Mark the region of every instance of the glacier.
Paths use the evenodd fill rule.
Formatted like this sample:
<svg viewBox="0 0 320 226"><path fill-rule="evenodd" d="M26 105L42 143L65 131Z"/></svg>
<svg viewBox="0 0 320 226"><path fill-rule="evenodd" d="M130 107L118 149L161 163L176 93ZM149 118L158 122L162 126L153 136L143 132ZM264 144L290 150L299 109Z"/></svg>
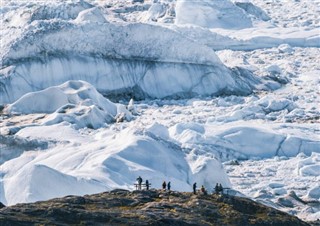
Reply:
<svg viewBox="0 0 320 226"><path fill-rule="evenodd" d="M319 218L319 176L320 142L319 119L320 111L319 78L320 70L319 1L293 1L231 0L211 1L159 0L155 1L107 0L66 1L58 0L48 2L7 0L0 2L1 27L0 76L0 201L7 205L42 200L69 195L83 195L119 188L133 190L137 176L150 180L153 188L159 189L163 181L171 181L173 191L192 191L192 184L204 185L210 193L216 183L234 189L240 194L312 222Z"/></svg>
<svg viewBox="0 0 320 226"><path fill-rule="evenodd" d="M94 85L100 92L109 97L130 95L138 99L153 98L186 97L228 94L247 95L257 88L259 84L264 84L263 79L242 70L234 70L224 66L211 48L186 37L179 31L163 26L141 23L110 23L102 7L96 7L81 1L76 4L66 5L31 7L28 12L28 16L23 22L23 29L15 34L4 32L1 37L6 41L2 45L0 79L0 91L1 95L0 104L12 103L24 94L34 91L38 91L71 80L81 79ZM67 15L61 16L58 10L64 10ZM8 31L12 22L8 19ZM25 16L24 10L21 14ZM262 87L266 89L271 87Z"/></svg>
<svg viewBox="0 0 320 226"><path fill-rule="evenodd" d="M257 85L266 83L261 77L251 75L247 72L237 72L224 66L212 49L219 50L224 48L239 49L252 49L275 46L285 42L299 46L319 46L320 38L316 30L304 31L301 38L297 37L302 31L291 30L285 31L284 38L274 37L270 31L269 37L265 38L265 31L260 32L262 36L255 30L240 29L233 34L225 33L230 30L220 31L206 30L206 26L201 28L197 27L186 28L173 26L158 26L154 24L113 22L105 9L85 2L80 1L73 3L44 5L29 7L28 10L12 7L18 13L24 16L20 25L23 29L16 29L16 15L12 15L4 10L3 14L8 28L1 34L2 44L0 78L0 89L1 95L0 104L12 103L24 94L34 91L38 91L70 80L81 79L94 85L98 90L106 96L116 98L120 96L131 96L137 99L154 98L174 98L228 94L247 95L257 89L270 89L270 85L262 87ZM220 12L224 7L243 11L228 1L223 1L210 6ZM179 5L189 4L193 7L199 7L187 1L177 1L177 21L179 21ZM237 39L233 36L242 37L244 32L255 33L250 37ZM182 9L181 14L192 20L189 12ZM58 13L64 11L63 16ZM239 21L233 16L234 21Z"/></svg>
<svg viewBox="0 0 320 226"><path fill-rule="evenodd" d="M182 97L191 97L197 95L216 95L222 93L248 94L252 92L254 85L259 80L250 75L247 82L242 82L247 75L240 75L225 67L211 49L191 41L171 30L165 28L142 24L117 25L109 23L98 23L93 27L91 22L78 25L70 22L58 21L42 21L40 22L32 22L29 29L18 39L13 41L5 50L2 57L1 84L1 104L13 102L26 93L39 90L71 80L81 79L94 85L103 95L126 94L140 99L147 98L162 98L175 96ZM146 33L150 34L148 36L142 35ZM158 39L161 34L162 39Z"/></svg>

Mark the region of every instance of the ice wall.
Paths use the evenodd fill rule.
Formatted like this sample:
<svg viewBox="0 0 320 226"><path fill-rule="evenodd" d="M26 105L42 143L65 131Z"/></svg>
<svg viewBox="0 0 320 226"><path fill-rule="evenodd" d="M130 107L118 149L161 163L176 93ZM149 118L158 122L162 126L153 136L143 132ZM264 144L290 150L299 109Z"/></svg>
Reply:
<svg viewBox="0 0 320 226"><path fill-rule="evenodd" d="M92 84L101 92L109 96L128 93L136 98L162 98L172 96L188 97L196 95L208 95L224 93L249 94L253 87L240 81L244 80L223 65L212 49L196 43L173 31L162 27L143 24L117 24L94 22L90 23L84 22L80 24L77 17L76 22L58 21L37 21L31 24L20 37L15 39L5 46L2 56L3 67L0 71L0 104L12 103L24 94L33 91L41 90L51 86L58 85L69 80L83 80Z"/></svg>
<svg viewBox="0 0 320 226"><path fill-rule="evenodd" d="M75 56L71 57L51 58L44 62L38 60L16 65L9 75L2 78L1 103L11 103L26 93L44 89L51 86L58 85L68 80L83 80L92 84L102 93L110 97L117 95L131 95L138 99L149 97L154 98L161 98L173 96L182 97L190 97L196 95L207 95L225 93L247 94L251 92L250 83L246 84L237 83L237 80L241 81L240 77L237 78L235 74L226 68L220 65L215 66L183 63L167 63L130 60L104 59L86 56L84 57Z"/></svg>

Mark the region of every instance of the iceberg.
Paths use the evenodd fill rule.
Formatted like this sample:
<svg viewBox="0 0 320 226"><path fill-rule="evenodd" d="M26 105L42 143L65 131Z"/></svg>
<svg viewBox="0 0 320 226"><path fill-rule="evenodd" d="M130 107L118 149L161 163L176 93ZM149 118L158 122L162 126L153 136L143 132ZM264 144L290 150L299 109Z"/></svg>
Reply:
<svg viewBox="0 0 320 226"><path fill-rule="evenodd" d="M82 12L79 17L74 20L60 20L62 19L32 21L19 36L10 41L6 41L1 55L2 67L0 71L0 104L12 103L26 93L42 90L49 87L58 85L69 80L83 80L95 86L98 91L107 96L112 97L119 95L130 95L137 99L175 97L189 97L199 95L236 94L244 95L252 92L253 88L257 82L258 78L252 78L245 73L238 73L226 67L211 48L197 43L170 29L155 25L136 23L129 24L104 22L98 18L88 24L87 19ZM100 15L95 10L91 10L88 14Z"/></svg>
<svg viewBox="0 0 320 226"><path fill-rule="evenodd" d="M240 29L252 27L252 23L251 20L245 12L230 1L228 0L211 1L211 0L194 1L186 0L177 0L176 13L176 24L190 24L208 28L215 28L236 29Z"/></svg>
<svg viewBox="0 0 320 226"><path fill-rule="evenodd" d="M124 114L124 118L129 121L132 117L131 113L122 105L113 103L101 95L93 86L86 82L78 80L76 81L69 81L58 86L50 87L44 90L28 93L13 103L8 105L4 110L6 112L10 114L35 114L43 113L48 115L42 121L42 125L50 125L59 123L65 121L74 124L76 128L80 128L87 127L96 129L102 127L106 123L110 123L115 122L117 117L121 114Z"/></svg>

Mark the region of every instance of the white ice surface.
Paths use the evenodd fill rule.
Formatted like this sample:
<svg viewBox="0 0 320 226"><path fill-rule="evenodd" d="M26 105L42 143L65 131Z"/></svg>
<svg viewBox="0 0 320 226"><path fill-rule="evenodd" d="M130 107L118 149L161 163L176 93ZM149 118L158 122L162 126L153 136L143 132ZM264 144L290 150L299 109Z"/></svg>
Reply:
<svg viewBox="0 0 320 226"><path fill-rule="evenodd" d="M5 111L11 114L25 114L46 113L47 115L41 124L46 125L56 124L64 121L75 124L76 128L90 127L96 129L102 127L106 123L110 123L115 121L117 116L122 113L127 120L130 120L132 117L131 113L119 104L115 104L105 98L91 85L86 82L78 80L79 81L69 81L59 86L51 87L41 91L29 93L23 96L19 99L5 108Z"/></svg>
<svg viewBox="0 0 320 226"><path fill-rule="evenodd" d="M315 166L319 164L320 153L313 153L311 157L301 154L293 158L281 158L277 157L263 160L254 160L242 162L239 166L226 165L227 171L230 177L231 183L235 185L234 188L248 195L258 201L265 203L281 210L298 216L298 217L312 221L316 221L319 217L320 205L316 203L319 202L319 184L320 176L318 171L317 175L311 174L300 175L300 167L305 164L306 160L311 166ZM292 196L292 191L303 200L298 200ZM302 201L311 201L311 200L315 201L314 204L308 205ZM315 161L311 159L319 159Z"/></svg>
<svg viewBox="0 0 320 226"><path fill-rule="evenodd" d="M188 24L197 25L202 27L213 28L240 29L251 27L252 23L250 19L246 13L241 9L233 4L231 1L227 0L212 1L208 0L197 1L183 0L177 0L176 7L176 24Z"/></svg>
<svg viewBox="0 0 320 226"><path fill-rule="evenodd" d="M159 188L164 179L171 181L173 190L191 191L191 184L195 181L208 187L219 182L225 185L231 186L220 162L212 156L200 156L190 153L186 153L177 146L172 143L160 140L156 137L135 134L135 130L127 129L117 132L103 130L95 132L89 139L89 134L84 135L79 132L72 132L69 125L61 125L35 127L31 129L27 128L20 130L16 135L22 138L33 138L40 139L66 141L45 151L32 151L26 152L19 157L1 165L1 171L4 175L1 182L4 192L1 199L5 204L10 205L21 202L29 202L63 196L69 194L89 194L115 188L133 189L136 178L140 175L151 183L152 187ZM213 170L215 175L210 175Z"/></svg>
<svg viewBox="0 0 320 226"><path fill-rule="evenodd" d="M171 181L173 190L190 191L194 181L211 191L217 182L237 190L249 197L307 220L320 219L319 195L320 111L320 53L319 22L320 4L319 0L281 1L251 0L252 5L238 6L227 1L211 4L206 1L193 3L162 0L140 3L118 0L94 1L52 1L48 2L7 0L0 2L1 33L0 103L15 103L9 107L11 113L21 113L13 115L0 114L0 201L8 205L52 198L72 194L88 194L117 188L134 189L133 184L139 175L151 182L153 188L160 188L163 180ZM126 94L121 104L115 104L102 97L96 90L106 93ZM242 13L230 18L227 14L216 29L212 25L228 6ZM135 93L146 99L142 101L129 101L127 94ZM84 80L88 82L76 88L71 88L76 82L63 83L71 80ZM244 23L229 24L239 16L246 18ZM189 99L153 99L179 96ZM199 15L195 13L213 11L212 15ZM178 24L181 18L188 19L188 23ZM130 114L130 121L124 117L123 112ZM208 96L222 93L235 95ZM192 5L199 8L183 10ZM230 70L235 67L243 68Z"/></svg>
<svg viewBox="0 0 320 226"><path fill-rule="evenodd" d="M45 6L42 12L35 6L28 8L22 6L18 8L12 7L12 11L18 11L24 15L26 10L31 17L26 21L21 21L22 30L17 31L10 23L14 16L9 13L4 13L4 28L1 34L2 46L1 57L0 79L2 86L0 104L11 103L27 93L33 91L37 91L60 84L69 80L81 79L90 83L103 93L139 91L143 97L163 98L168 96L181 95L190 96L198 94L207 95L223 92L249 93L253 88L240 84L241 78L236 78L231 71L222 64L212 49L186 38L173 30L149 24L135 23L109 23L103 20L103 10L99 8L92 8L81 11L77 17L71 13L68 18L61 18ZM83 3L74 3L80 7Z"/></svg>

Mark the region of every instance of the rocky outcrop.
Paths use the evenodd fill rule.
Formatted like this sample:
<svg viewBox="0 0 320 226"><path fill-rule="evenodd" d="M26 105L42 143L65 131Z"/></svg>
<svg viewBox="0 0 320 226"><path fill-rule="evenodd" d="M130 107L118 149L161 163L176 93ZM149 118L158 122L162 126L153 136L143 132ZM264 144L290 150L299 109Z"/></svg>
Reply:
<svg viewBox="0 0 320 226"><path fill-rule="evenodd" d="M111 225L240 225L260 225L287 226L291 225L300 226L305 226L310 225L295 217L245 198L226 196L222 197L217 195L195 195L191 193L173 192L168 192L156 190L144 191L134 191L118 190L93 195L77 196L69 196L62 198L53 199L48 201L24 204L20 204L13 206L0 209L0 225Z"/></svg>

